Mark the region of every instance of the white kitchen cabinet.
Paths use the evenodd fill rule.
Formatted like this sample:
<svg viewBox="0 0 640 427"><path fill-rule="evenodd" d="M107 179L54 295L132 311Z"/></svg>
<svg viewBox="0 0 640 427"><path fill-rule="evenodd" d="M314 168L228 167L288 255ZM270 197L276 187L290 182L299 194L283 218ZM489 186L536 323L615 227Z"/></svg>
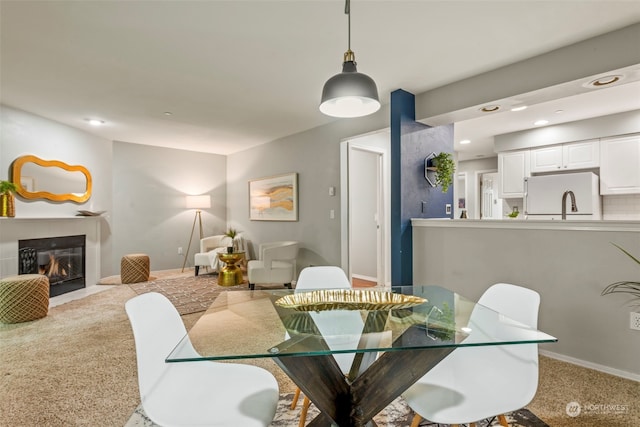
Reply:
<svg viewBox="0 0 640 427"><path fill-rule="evenodd" d="M531 173L549 172L563 170L570 170L596 168L600 165L599 152L599 140L590 140L578 142L561 144L545 147L531 149Z"/></svg>
<svg viewBox="0 0 640 427"><path fill-rule="evenodd" d="M603 195L626 194L640 194L640 134L634 134L634 135L602 139L600 145L600 157L601 161L600 172L600 193Z"/></svg>
<svg viewBox="0 0 640 427"><path fill-rule="evenodd" d="M498 170L500 175L499 198L524 198L524 178L530 176L530 150L526 150L521 150L498 153Z"/></svg>

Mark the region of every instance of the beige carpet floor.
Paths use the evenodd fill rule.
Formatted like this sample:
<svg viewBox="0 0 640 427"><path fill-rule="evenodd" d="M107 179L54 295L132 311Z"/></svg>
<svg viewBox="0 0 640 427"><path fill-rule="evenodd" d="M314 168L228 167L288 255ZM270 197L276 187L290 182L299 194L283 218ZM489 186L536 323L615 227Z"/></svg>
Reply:
<svg viewBox="0 0 640 427"><path fill-rule="evenodd" d="M12 325L0 324L0 427L25 426L124 426L139 403L137 385L134 343L129 323L124 310L124 303L137 294L130 286L123 285L51 308L48 316L40 320ZM540 384L537 396L528 408L552 427L594 426L623 427L640 426L640 383L623 379L548 358L541 357ZM259 364L275 374L283 394L293 392L295 387L273 362L264 359ZM579 402L582 413L576 417L567 416L566 407L571 402ZM200 312L182 316L188 329L200 317Z"/></svg>

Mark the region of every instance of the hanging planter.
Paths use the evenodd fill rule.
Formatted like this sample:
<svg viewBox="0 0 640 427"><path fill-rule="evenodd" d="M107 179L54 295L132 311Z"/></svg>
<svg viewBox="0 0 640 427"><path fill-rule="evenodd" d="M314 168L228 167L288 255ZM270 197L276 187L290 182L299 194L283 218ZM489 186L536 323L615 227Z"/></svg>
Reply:
<svg viewBox="0 0 640 427"><path fill-rule="evenodd" d="M425 158L425 179L434 187L441 185L443 193L446 193L453 182L453 175L455 171L455 163L451 154L444 152L438 154L432 153ZM431 172L433 175L433 181L430 175Z"/></svg>
<svg viewBox="0 0 640 427"><path fill-rule="evenodd" d="M0 181L0 217L15 217L15 197L16 185L9 181Z"/></svg>

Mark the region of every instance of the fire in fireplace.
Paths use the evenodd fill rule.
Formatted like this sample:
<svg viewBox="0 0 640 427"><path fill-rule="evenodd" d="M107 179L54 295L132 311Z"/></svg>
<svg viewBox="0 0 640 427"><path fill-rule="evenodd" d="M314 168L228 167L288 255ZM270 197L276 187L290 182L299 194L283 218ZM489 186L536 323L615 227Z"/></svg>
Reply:
<svg viewBox="0 0 640 427"><path fill-rule="evenodd" d="M85 235L19 240L19 274L42 274L48 276L50 284L50 296L56 296L85 287Z"/></svg>

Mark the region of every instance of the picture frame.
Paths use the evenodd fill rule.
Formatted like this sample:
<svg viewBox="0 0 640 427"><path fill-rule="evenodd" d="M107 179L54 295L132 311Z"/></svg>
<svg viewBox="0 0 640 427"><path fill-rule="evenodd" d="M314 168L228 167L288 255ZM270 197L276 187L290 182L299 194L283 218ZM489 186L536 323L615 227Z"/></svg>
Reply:
<svg viewBox="0 0 640 427"><path fill-rule="evenodd" d="M249 219L253 221L298 221L298 173L287 173L284 174L249 180L248 186L249 202Z"/></svg>

